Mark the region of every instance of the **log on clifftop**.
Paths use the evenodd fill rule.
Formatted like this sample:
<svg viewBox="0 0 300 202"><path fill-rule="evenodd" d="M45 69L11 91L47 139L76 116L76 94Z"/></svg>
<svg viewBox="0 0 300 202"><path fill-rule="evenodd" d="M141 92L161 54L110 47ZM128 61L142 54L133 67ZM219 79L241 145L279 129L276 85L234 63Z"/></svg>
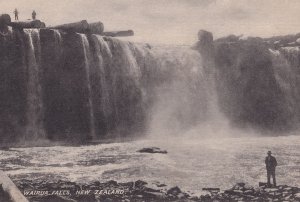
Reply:
<svg viewBox="0 0 300 202"><path fill-rule="evenodd" d="M62 30L68 32L86 33L94 34L98 34L102 35L104 30L104 26L102 22L89 23L85 20L81 20L83 21L71 23L65 24L60 25L52 27L47 27L50 29L57 29Z"/></svg>
<svg viewBox="0 0 300 202"><path fill-rule="evenodd" d="M134 34L133 30L128 30L124 31L120 31L104 32L103 35L105 36L118 37L122 37L133 36Z"/></svg>
<svg viewBox="0 0 300 202"><path fill-rule="evenodd" d="M28 28L26 29L33 28L45 28L45 23L40 21L41 20L35 20L31 21L27 21L13 22L8 23L8 25L16 29L24 29Z"/></svg>
<svg viewBox="0 0 300 202"><path fill-rule="evenodd" d="M53 29L57 29L62 30L68 32L74 32L83 33L87 33L89 29L89 25L86 20L81 20L83 21L71 23L65 24L60 25L52 27L48 27L46 28Z"/></svg>
<svg viewBox="0 0 300 202"><path fill-rule="evenodd" d="M88 32L92 34L98 34L102 35L104 30L104 26L102 22L98 21L100 22L90 23L89 24Z"/></svg>

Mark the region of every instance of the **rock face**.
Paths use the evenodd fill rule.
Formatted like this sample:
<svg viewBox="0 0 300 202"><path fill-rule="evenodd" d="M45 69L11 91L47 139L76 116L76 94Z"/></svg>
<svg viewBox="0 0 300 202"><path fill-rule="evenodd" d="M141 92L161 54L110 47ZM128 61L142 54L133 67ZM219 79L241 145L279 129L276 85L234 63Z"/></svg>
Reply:
<svg viewBox="0 0 300 202"><path fill-rule="evenodd" d="M293 128L299 116L299 107L294 102L294 98L298 99L299 93L300 85L294 88L294 84L298 85L299 79L293 76L293 72L297 73L297 68L300 64L295 53L287 52L281 48L278 53L271 50L272 45L264 42L266 40L259 38L249 38L246 40L240 40L233 42L225 38L215 41L215 61L218 74L216 79L220 108L225 115L231 120L234 125L242 127L246 127L250 125L256 127L276 131L287 130ZM286 79L288 74L290 79ZM290 57L296 57L294 60Z"/></svg>
<svg viewBox="0 0 300 202"><path fill-rule="evenodd" d="M209 44L213 43L213 35L212 33L205 30L199 30L198 35L198 39L200 43L205 44L205 43Z"/></svg>
<svg viewBox="0 0 300 202"><path fill-rule="evenodd" d="M138 202L147 201L159 201L157 202L170 201L186 202L195 201L204 202L221 201L219 202L228 201L287 201L299 201L300 197L300 188L287 186L287 185L278 186L275 188L262 187L256 188L248 186L244 184L237 184L230 189L222 191L216 189L212 190L208 194L199 196L193 196L183 191L177 186L169 188L162 187L139 180L134 182L120 183L114 181L110 181L103 183L96 181L89 184L78 184L74 182L62 181L61 180L57 182L35 181L18 181L17 184L21 191L34 189L37 190L47 190L51 191L56 189L64 189L68 190L70 194L66 196L58 196L28 195L27 198L31 201L37 201L41 202L52 201L60 201L65 202L69 201L78 202L88 201L92 202L101 201L112 201L125 202L134 201ZM94 190L122 190L121 194L116 193L110 194L94 194ZM75 194L79 190L91 190L90 194L80 194L82 195Z"/></svg>
<svg viewBox="0 0 300 202"><path fill-rule="evenodd" d="M245 201L298 201L299 199L298 197L300 193L300 188L294 187L290 187L286 185L283 185L272 188L268 188L267 186L261 186L257 188L242 186L239 183L232 188L227 190L225 190L224 194L218 194L220 197L221 195L224 200L234 201L238 200Z"/></svg>
<svg viewBox="0 0 300 202"><path fill-rule="evenodd" d="M143 153L160 153L165 154L168 152L165 150L161 150L160 148L156 147L151 147L149 148L144 148L140 150L138 150L138 152Z"/></svg>
<svg viewBox="0 0 300 202"><path fill-rule="evenodd" d="M4 14L0 15L0 38L1 36L0 41L2 43L4 43L3 40L9 40L9 36L7 35L11 35L10 31L7 25L11 22L11 19L9 15L7 14Z"/></svg>
<svg viewBox="0 0 300 202"><path fill-rule="evenodd" d="M212 33L205 30L200 30L198 33L198 41L192 48L199 51L201 54L204 60L210 60L213 56L214 51L213 44L213 35Z"/></svg>
<svg viewBox="0 0 300 202"><path fill-rule="evenodd" d="M0 24L6 24L6 25L10 23L11 22L11 18L10 15L6 14L2 14L1 16L0 14Z"/></svg>

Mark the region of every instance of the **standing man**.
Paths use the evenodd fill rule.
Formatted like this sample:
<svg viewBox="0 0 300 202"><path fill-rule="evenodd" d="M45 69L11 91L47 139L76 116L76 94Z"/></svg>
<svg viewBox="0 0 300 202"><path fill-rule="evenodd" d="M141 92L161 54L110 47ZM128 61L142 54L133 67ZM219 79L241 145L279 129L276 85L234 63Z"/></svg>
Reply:
<svg viewBox="0 0 300 202"><path fill-rule="evenodd" d="M36 20L36 14L35 10L33 10L32 15L32 19L35 20Z"/></svg>
<svg viewBox="0 0 300 202"><path fill-rule="evenodd" d="M19 13L17 9L15 8L14 12L15 18L15 20L18 20L18 15Z"/></svg>
<svg viewBox="0 0 300 202"><path fill-rule="evenodd" d="M277 163L276 158L271 155L271 151L268 151L268 155L265 159L266 168L267 172L267 177L268 183L267 181L268 186L271 186L270 179L271 175L273 179L273 185L276 186L275 169L277 165Z"/></svg>

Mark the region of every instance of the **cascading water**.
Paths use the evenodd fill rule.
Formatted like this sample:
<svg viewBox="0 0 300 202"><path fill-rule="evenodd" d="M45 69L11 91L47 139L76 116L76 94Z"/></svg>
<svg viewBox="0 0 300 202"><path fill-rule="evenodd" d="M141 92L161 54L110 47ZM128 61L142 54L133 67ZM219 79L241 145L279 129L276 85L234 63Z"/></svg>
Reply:
<svg viewBox="0 0 300 202"><path fill-rule="evenodd" d="M216 66L219 73L217 81L218 96L220 101L220 108L233 125L242 128L256 128L273 132L286 133L299 127L299 109L297 105L299 84L297 76L299 67L297 51L290 51L298 48L287 47L275 48L266 40L255 38L251 38L247 40L242 40L235 42L224 42L220 41L216 42L216 56L215 54Z"/></svg>
<svg viewBox="0 0 300 202"><path fill-rule="evenodd" d="M196 132L201 136L205 133L212 134L204 128L221 127L227 127L227 119L234 125L242 127L252 125L273 130L284 129L299 122L300 108L296 105L300 100L297 74L299 63L299 50L295 48L282 48L277 51L267 49L252 42L228 43L215 43L215 55L209 56L198 50L194 50L189 47L167 46L131 43L108 37L61 32L47 29L35 30L15 31L12 38L1 45L13 55L1 55L2 70L4 82L0 89L5 98L0 99L1 116L8 117L2 125L1 134L14 134L4 135L6 140L13 141L22 139L31 140L41 138L47 138L51 140L67 140L73 142L83 142L90 138L97 139L122 137L130 135L148 134L162 136L166 134L174 135L198 126L202 129ZM14 85L14 91L9 87Z"/></svg>
<svg viewBox="0 0 300 202"><path fill-rule="evenodd" d="M210 70L212 66L204 67L203 61L199 52L188 47L157 46L153 47L143 44L135 44L114 39L95 35L71 34L63 34L56 30L25 30L25 40L29 47L24 51L28 62L27 72L29 76L28 85L27 127L32 136L36 138L45 135L40 135L44 125L47 139L79 141L91 138L96 139L121 137L141 133L146 133L158 135L170 134L184 130L219 116L214 85L214 73Z"/></svg>
<svg viewBox="0 0 300 202"><path fill-rule="evenodd" d="M282 92L285 99L285 112L289 114L288 121L289 119L289 125L294 128L299 122L300 118L300 109L298 106L300 99L300 93L299 88L300 82L298 74L299 73L300 61L299 62L300 51L299 47L284 47L279 50L269 50L274 70L275 78Z"/></svg>
<svg viewBox="0 0 300 202"><path fill-rule="evenodd" d="M40 76L41 72L40 61L41 60L40 56L41 56L39 32L38 30L25 30L25 37L26 43L25 41L27 51L26 52L26 57L27 79L27 110L26 115L27 121L26 130L24 138L26 140L32 140L41 139L45 137L42 120L42 113L43 105L42 107L41 87Z"/></svg>
<svg viewBox="0 0 300 202"><path fill-rule="evenodd" d="M55 49L56 50L54 50L56 54L57 52L57 56L56 60L59 60L60 55L61 57L62 51L62 37L59 31L57 30L53 30L54 32Z"/></svg>
<svg viewBox="0 0 300 202"><path fill-rule="evenodd" d="M198 52L187 47L153 47L150 52L156 60L156 67L153 68L151 73L154 80L152 82L153 101L151 109L151 116L149 133L160 136L167 135L172 135L187 130L189 127L194 126L207 119L209 107L209 93L207 88L209 84L206 80L205 72L201 57Z"/></svg>
<svg viewBox="0 0 300 202"><path fill-rule="evenodd" d="M109 87L107 71L105 68L106 65L111 63L112 56L108 47L108 44L104 41L102 37L97 37L99 36L93 34L92 39L94 46L94 64L90 70L89 78L91 83L91 100L93 100L93 105L94 123L95 130L103 136L105 135L109 127L109 120L112 120L113 112L113 104L109 101L113 100L111 95L109 92Z"/></svg>
<svg viewBox="0 0 300 202"><path fill-rule="evenodd" d="M89 59L91 57L90 48L88 40L86 36L82 34L80 34L82 40L84 56L84 62L86 73L86 77L88 93L88 101L90 125L90 134L92 138L95 138L95 131L94 114L92 98L91 85L90 79L91 75Z"/></svg>

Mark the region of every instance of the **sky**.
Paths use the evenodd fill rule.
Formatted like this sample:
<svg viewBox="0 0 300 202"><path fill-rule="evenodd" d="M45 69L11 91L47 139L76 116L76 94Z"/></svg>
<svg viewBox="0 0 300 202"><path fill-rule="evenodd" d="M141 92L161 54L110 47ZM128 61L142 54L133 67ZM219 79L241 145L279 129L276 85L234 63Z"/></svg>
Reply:
<svg viewBox="0 0 300 202"><path fill-rule="evenodd" d="M189 45L197 42L197 33L201 28L212 32L215 38L223 37L230 34L249 36L258 36L265 37L277 35L294 34L300 32L300 0L0 0L0 13L9 13L13 19L13 11L16 7L20 11L19 20L28 20L31 16L32 10L37 11L37 18L45 22L47 26L79 21L84 19L90 22L100 21L104 23L105 31L124 30L133 29L136 36L126 38L126 40L141 42L172 44L185 44Z"/></svg>

